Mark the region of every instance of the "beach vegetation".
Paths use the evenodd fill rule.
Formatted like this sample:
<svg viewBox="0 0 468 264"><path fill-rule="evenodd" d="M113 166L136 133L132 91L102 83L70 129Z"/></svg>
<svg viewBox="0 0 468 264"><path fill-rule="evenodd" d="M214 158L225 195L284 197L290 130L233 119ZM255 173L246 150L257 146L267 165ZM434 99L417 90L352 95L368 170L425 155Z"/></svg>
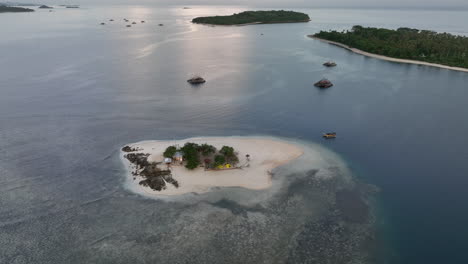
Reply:
<svg viewBox="0 0 468 264"><path fill-rule="evenodd" d="M363 27L358 25L347 31L321 31L313 36L315 37L347 45L353 48L359 49L371 53L396 58L414 60L457 67L468 68L468 37L453 35L449 33L439 33L432 31L415 29L403 27L395 30L381 28Z"/></svg>
<svg viewBox="0 0 468 264"><path fill-rule="evenodd" d="M173 158L173 157L177 151L177 148L174 146L170 146L164 151L163 156L166 158Z"/></svg>
<svg viewBox="0 0 468 264"><path fill-rule="evenodd" d="M226 158L222 155L216 155L214 159L214 167L217 167L221 165L224 165L226 161Z"/></svg>
<svg viewBox="0 0 468 264"><path fill-rule="evenodd" d="M216 152L216 148L213 146L205 143L205 144L200 145L198 149L198 151L199 151L204 155L202 156L207 156Z"/></svg>
<svg viewBox="0 0 468 264"><path fill-rule="evenodd" d="M171 146L167 147L163 153L164 158L173 158L179 153L183 153L183 159L185 162L185 167L190 170L192 170L200 166L203 161L206 168L211 168L220 166L224 166L225 163L235 164L239 161L234 148L229 146L223 146L219 151L213 146L205 143L200 145L190 142L186 142L183 147L179 148L175 146Z"/></svg>
<svg viewBox="0 0 468 264"><path fill-rule="evenodd" d="M225 156L227 157L231 157L235 155L234 152L234 148L232 147L227 146L223 146L219 152Z"/></svg>

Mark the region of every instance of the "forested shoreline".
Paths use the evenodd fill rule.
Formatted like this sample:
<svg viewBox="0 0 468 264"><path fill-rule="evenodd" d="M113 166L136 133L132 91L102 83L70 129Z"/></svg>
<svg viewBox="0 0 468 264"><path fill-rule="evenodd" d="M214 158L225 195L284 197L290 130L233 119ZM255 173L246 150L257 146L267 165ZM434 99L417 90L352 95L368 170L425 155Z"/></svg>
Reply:
<svg viewBox="0 0 468 264"><path fill-rule="evenodd" d="M358 26L354 26L352 30L339 32L337 31L322 31L312 36L326 40L341 43L360 50L380 55L402 59L407 59L458 67L468 68L468 37L454 35L447 33L439 33L432 31L407 28L400 28L396 30Z"/></svg>
<svg viewBox="0 0 468 264"><path fill-rule="evenodd" d="M34 10L33 9L18 7L13 7L0 4L0 13L5 13L12 12L16 13L21 12L34 12Z"/></svg>
<svg viewBox="0 0 468 264"><path fill-rule="evenodd" d="M282 10L276 11L271 11L247 11L227 16L198 17L193 19L192 22L201 24L224 25L236 25L254 23L284 23L307 22L311 20L307 14L291 11L286 11Z"/></svg>

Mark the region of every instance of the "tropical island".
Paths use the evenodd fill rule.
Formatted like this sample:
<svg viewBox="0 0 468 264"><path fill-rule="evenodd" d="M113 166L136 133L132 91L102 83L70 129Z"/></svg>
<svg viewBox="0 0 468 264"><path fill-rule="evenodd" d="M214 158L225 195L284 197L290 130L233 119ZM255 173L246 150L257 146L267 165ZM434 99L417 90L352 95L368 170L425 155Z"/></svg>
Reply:
<svg viewBox="0 0 468 264"><path fill-rule="evenodd" d="M15 7L3 5L0 5L0 13L14 12L18 13L19 12L34 12L34 10L32 9L19 7Z"/></svg>
<svg viewBox="0 0 468 264"><path fill-rule="evenodd" d="M310 17L306 14L298 12L281 10L277 11L271 10L273 11L247 11L227 16L221 16L199 17L193 19L192 22L198 24L221 25L238 25L261 24L284 23L291 23L310 22Z"/></svg>
<svg viewBox="0 0 468 264"><path fill-rule="evenodd" d="M256 190L270 188L271 182L272 170L302 155L303 151L298 146L285 142L262 138L225 137L227 138L194 138L177 141L145 141L124 146L121 150L121 156L128 169L128 177L131 189L137 193L155 195L178 195L186 193L202 193L207 192L214 187L240 187Z"/></svg>
<svg viewBox="0 0 468 264"><path fill-rule="evenodd" d="M309 37L321 40L347 49L360 54L390 61L405 63L409 63L432 66L461 71L468 71L468 37L454 35L447 33L439 33L432 31L407 28L401 28L394 30L381 28L363 27L358 25L347 31L322 31Z"/></svg>

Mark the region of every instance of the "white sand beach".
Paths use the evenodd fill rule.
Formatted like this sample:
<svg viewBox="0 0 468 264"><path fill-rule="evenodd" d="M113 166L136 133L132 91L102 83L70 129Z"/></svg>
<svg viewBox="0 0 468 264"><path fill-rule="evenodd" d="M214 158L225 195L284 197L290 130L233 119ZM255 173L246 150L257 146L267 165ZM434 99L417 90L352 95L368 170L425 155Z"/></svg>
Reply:
<svg viewBox="0 0 468 264"><path fill-rule="evenodd" d="M394 58L367 52L354 48L344 44L319 38L315 37L316 36L309 35L308 37L327 43L341 47L353 52L359 54L370 57L379 59L393 62L402 63L421 65L435 67L452 70L456 71L467 72L468 72L468 68L455 67L439 64L420 61L415 60L403 59Z"/></svg>
<svg viewBox="0 0 468 264"><path fill-rule="evenodd" d="M242 169L238 169L207 171L201 167L194 170L188 170L184 166L176 165L171 165L172 177L179 182L180 186L177 188L170 184L167 184L167 189L160 191L156 191L138 184L143 178L137 175L134 181L131 171L134 170L133 164L123 157L127 153L121 152L122 160L128 168L128 174L131 190L141 194L154 196L179 195L187 193L204 193L209 191L214 187L241 187L255 190L266 189L272 186L271 175L271 171L275 168L285 164L299 157L303 154L303 150L297 145L284 141L258 137L204 137L202 138L191 138L182 140L158 141L145 141L127 145L133 148L138 148L138 153L149 153L148 161L160 162L164 160L162 154L167 147L173 145L183 146L187 142L191 142L199 144L207 143L212 145L219 149L225 145L233 147L238 154L239 160L238 165L241 165ZM249 161L247 162L246 154L250 155ZM248 163L248 167L243 166Z"/></svg>

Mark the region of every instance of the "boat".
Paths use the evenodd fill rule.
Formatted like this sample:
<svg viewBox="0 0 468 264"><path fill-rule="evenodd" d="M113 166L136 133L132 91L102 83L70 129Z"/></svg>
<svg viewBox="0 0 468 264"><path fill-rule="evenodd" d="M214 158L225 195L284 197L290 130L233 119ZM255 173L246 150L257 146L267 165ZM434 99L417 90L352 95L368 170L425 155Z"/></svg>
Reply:
<svg viewBox="0 0 468 264"><path fill-rule="evenodd" d="M191 84L201 84L206 82L206 80L199 76L194 76L196 77L193 77L186 81L189 82Z"/></svg>
<svg viewBox="0 0 468 264"><path fill-rule="evenodd" d="M126 25L126 27L131 27L131 25Z"/></svg>
<svg viewBox="0 0 468 264"><path fill-rule="evenodd" d="M334 132L330 132L328 133L323 133L323 136L322 137L326 139L331 139L336 138L336 133Z"/></svg>
<svg viewBox="0 0 468 264"><path fill-rule="evenodd" d="M329 88L333 86L333 84L327 79L323 79L314 84L314 86L321 88Z"/></svg>
<svg viewBox="0 0 468 264"><path fill-rule="evenodd" d="M326 62L323 64L323 65L327 67L334 67L338 65L334 62L330 61Z"/></svg>
<svg viewBox="0 0 468 264"><path fill-rule="evenodd" d="M113 22L114 20L115 19L110 19L109 21Z"/></svg>
<svg viewBox="0 0 468 264"><path fill-rule="evenodd" d="M159 26L164 26L164 24L159 24Z"/></svg>
<svg viewBox="0 0 468 264"><path fill-rule="evenodd" d="M99 24L101 25L105 25L105 23L103 22L101 23Z"/></svg>
<svg viewBox="0 0 468 264"><path fill-rule="evenodd" d="M132 24L138 24L136 22L132 22Z"/></svg>
<svg viewBox="0 0 468 264"><path fill-rule="evenodd" d="M144 19L143 21L142 19L141 23L145 23Z"/></svg>

